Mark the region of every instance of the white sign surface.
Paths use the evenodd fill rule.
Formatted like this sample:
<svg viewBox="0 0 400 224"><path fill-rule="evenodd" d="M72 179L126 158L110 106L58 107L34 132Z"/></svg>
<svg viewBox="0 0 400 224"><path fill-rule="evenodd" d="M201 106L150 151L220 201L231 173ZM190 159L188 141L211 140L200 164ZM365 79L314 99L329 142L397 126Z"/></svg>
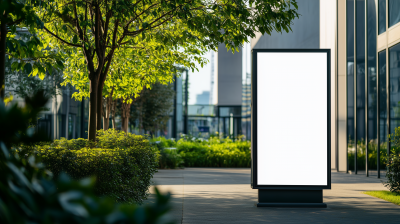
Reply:
<svg viewBox="0 0 400 224"><path fill-rule="evenodd" d="M257 179L257 185L327 185L327 148L328 134L327 121L328 117L327 112L327 52L298 53L292 52L257 52L257 59Z"/></svg>

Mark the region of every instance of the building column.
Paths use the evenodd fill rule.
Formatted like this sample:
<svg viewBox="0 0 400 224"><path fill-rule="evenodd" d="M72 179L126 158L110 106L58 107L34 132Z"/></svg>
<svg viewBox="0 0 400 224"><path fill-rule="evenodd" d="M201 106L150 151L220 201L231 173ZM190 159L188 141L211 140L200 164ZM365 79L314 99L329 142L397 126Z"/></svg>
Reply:
<svg viewBox="0 0 400 224"><path fill-rule="evenodd" d="M347 56L346 52L347 46L346 23L346 1L341 1L337 0L337 43L336 47L337 55L337 97L337 159L338 157L336 170L346 172L347 170L347 92L347 61L346 63Z"/></svg>

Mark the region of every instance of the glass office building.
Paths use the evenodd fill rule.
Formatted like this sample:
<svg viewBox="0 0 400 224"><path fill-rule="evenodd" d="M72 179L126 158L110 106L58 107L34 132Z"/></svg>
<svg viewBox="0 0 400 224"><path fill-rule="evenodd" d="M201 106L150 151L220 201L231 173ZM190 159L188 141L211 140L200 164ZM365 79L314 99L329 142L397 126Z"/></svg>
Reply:
<svg viewBox="0 0 400 224"><path fill-rule="evenodd" d="M396 128L400 126L400 0L298 0L300 18L294 20L292 27L293 32L285 33L272 33L272 35L260 35L252 40L252 48L295 48L299 49L326 48L331 49L331 84L331 111L332 116L331 125L331 159L332 169L353 174L361 174L377 177L384 175L387 156L396 149L389 141L388 135L393 134Z"/></svg>
<svg viewBox="0 0 400 224"><path fill-rule="evenodd" d="M399 88L400 76L399 63L400 43L400 1L392 0L346 0L345 4L338 0L338 14L345 9L346 15L345 29L339 23L337 28L338 36L343 34L345 30L346 40L346 103L347 124L346 131L347 172L380 176L380 170L384 171L388 153L393 149L388 140L388 135L394 133L395 128L400 126L400 92ZM343 49L339 42L337 51ZM338 57L339 61L344 59Z"/></svg>

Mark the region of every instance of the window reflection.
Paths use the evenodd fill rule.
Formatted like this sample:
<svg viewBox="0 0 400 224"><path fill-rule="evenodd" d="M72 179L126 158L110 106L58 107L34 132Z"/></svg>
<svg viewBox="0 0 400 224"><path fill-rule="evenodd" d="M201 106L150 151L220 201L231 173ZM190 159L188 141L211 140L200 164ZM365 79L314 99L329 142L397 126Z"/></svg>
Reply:
<svg viewBox="0 0 400 224"><path fill-rule="evenodd" d="M390 87L390 124L390 134L393 134L395 129L400 126L400 43L388 49L389 51L389 71L390 83L389 81ZM395 148L395 145L391 145L391 149L397 152L400 152L400 149Z"/></svg>
<svg viewBox="0 0 400 224"><path fill-rule="evenodd" d="M388 22L389 22L388 27L390 27L400 22L400 1L398 0L389 0L388 3L388 11L389 15Z"/></svg>
<svg viewBox="0 0 400 224"><path fill-rule="evenodd" d="M376 9L374 0L368 0L367 17L368 21L367 34L367 41L368 69L367 73L368 77L367 83L368 89L368 114L367 131L368 143L367 147L368 151L368 169L377 170L377 105L377 92L376 53L377 40L376 33Z"/></svg>
<svg viewBox="0 0 400 224"><path fill-rule="evenodd" d="M365 141L366 137L365 116L365 108L366 104L365 99L365 62L365 0L357 0L356 3L356 123L357 157L357 170L365 170L365 163L366 165L365 156L366 151Z"/></svg>
<svg viewBox="0 0 400 224"><path fill-rule="evenodd" d="M346 11L347 17L347 132L348 162L348 170L354 170L354 0L347 0L347 13Z"/></svg>
<svg viewBox="0 0 400 224"><path fill-rule="evenodd" d="M380 34L386 31L386 0L379 0L379 4L378 9L379 10L378 15L379 34Z"/></svg>
<svg viewBox="0 0 400 224"><path fill-rule="evenodd" d="M219 107L219 116L222 117L237 116L241 116L241 107L235 106L231 107Z"/></svg>
<svg viewBox="0 0 400 224"><path fill-rule="evenodd" d="M383 169L385 168L385 156L382 154L385 154L387 147L387 105L386 78L386 51L383 51L378 53L378 62L379 82L379 86L378 84L379 90L379 130L380 146L379 144L380 150L380 168Z"/></svg>

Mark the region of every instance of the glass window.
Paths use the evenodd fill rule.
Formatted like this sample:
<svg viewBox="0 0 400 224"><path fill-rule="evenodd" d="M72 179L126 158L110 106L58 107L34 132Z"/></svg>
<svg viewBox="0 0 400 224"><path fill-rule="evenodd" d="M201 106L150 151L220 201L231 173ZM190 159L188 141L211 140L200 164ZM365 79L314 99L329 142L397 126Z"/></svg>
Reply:
<svg viewBox="0 0 400 224"><path fill-rule="evenodd" d="M81 138L85 138L86 139L88 138L88 134L87 129L88 131L89 112L89 101L88 99L83 101L83 107L84 107L83 111L83 115L81 115L85 118L83 118L83 122L82 127L84 129L80 129L82 130L82 134Z"/></svg>
<svg viewBox="0 0 400 224"><path fill-rule="evenodd" d="M232 115L233 116L241 116L241 109L240 105L239 107L235 106L237 107L219 107L219 116L222 117L227 117Z"/></svg>
<svg viewBox="0 0 400 224"><path fill-rule="evenodd" d="M215 107L212 105L188 105L188 115L208 116L215 116ZM230 114L226 115L229 116L229 115Z"/></svg>
<svg viewBox="0 0 400 224"><path fill-rule="evenodd" d="M350 170L354 169L354 0L347 0L347 10L346 15L347 19L346 24L347 22L347 129L348 165L348 169Z"/></svg>
<svg viewBox="0 0 400 224"><path fill-rule="evenodd" d="M376 164L377 164L376 156L371 155L376 155L377 145L377 88L376 65L376 48L377 44L376 27L376 6L374 0L368 0L367 17L368 21L367 34L367 44L368 64L367 62L368 69L367 73L368 77L367 82L368 90L368 119L367 123L368 151L369 156L368 159L368 169L376 170L377 168Z"/></svg>
<svg viewBox="0 0 400 224"><path fill-rule="evenodd" d="M218 126L218 118L212 117L189 117L188 120L188 129L190 134L194 136L199 136L203 138L209 138L211 135L214 136L219 133Z"/></svg>
<svg viewBox="0 0 400 224"><path fill-rule="evenodd" d="M75 131L75 138L81 138L82 136L82 130L81 132L82 126L82 110L83 102L76 101L77 109L77 113L75 117L75 126L76 124Z"/></svg>
<svg viewBox="0 0 400 224"><path fill-rule="evenodd" d="M387 106L386 77L386 51L383 51L378 53L378 63L379 85L378 84L379 91L379 135L380 141L379 145L380 149L380 168L384 169L385 165L385 158L383 155L385 152L387 148Z"/></svg>
<svg viewBox="0 0 400 224"><path fill-rule="evenodd" d="M380 34L386 31L386 0L379 0L378 12L379 22L378 20L379 30L379 34Z"/></svg>
<svg viewBox="0 0 400 224"><path fill-rule="evenodd" d="M389 15L388 22L389 22L388 27L390 27L400 22L400 1L398 0L389 0L388 3L388 11Z"/></svg>
<svg viewBox="0 0 400 224"><path fill-rule="evenodd" d="M389 73L390 99L390 134L393 134L395 129L400 126L400 43L388 49L389 51ZM398 153L400 152L400 149L397 149ZM395 147L392 144L391 148Z"/></svg>
<svg viewBox="0 0 400 224"><path fill-rule="evenodd" d="M366 105L365 98L366 91L365 86L365 25L365 0L357 0L356 3L356 82L356 121L357 155L357 170L365 170L365 151L366 147L365 143L366 137L365 117L366 113L365 108Z"/></svg>

